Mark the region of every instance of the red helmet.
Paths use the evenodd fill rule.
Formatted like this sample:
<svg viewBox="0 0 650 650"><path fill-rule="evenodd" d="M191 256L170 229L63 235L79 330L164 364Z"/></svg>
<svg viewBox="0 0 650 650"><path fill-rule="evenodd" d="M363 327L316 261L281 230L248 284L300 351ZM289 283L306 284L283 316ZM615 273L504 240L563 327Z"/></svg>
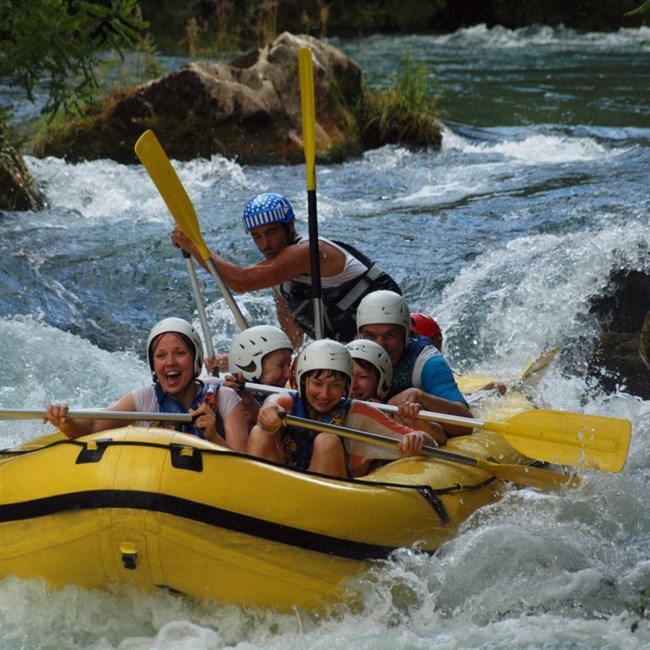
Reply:
<svg viewBox="0 0 650 650"><path fill-rule="evenodd" d="M430 315L418 312L415 312L410 315L411 328L414 333L424 336L433 340L437 337L441 337L442 333L441 329L436 320Z"/></svg>

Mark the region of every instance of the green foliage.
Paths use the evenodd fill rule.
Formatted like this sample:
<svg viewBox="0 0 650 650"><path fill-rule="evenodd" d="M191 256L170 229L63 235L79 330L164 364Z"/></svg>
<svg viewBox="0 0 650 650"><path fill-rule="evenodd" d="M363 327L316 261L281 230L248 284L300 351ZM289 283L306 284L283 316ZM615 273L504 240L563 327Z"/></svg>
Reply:
<svg viewBox="0 0 650 650"><path fill-rule="evenodd" d="M206 5L200 15L192 15L187 19L186 30L186 41L188 53L193 57L200 56L217 56L227 52L233 52L249 47L262 47L272 42L278 36L278 16L279 0L259 0L255 2L235 2L235 0L222 0L212 3L198 3Z"/></svg>
<svg viewBox="0 0 650 650"><path fill-rule="evenodd" d="M638 618L634 620L630 628L632 632L636 632L640 625L641 621L648 621L650 618L650 585L647 585L644 589L639 592L639 599L637 603L625 603L625 606Z"/></svg>
<svg viewBox="0 0 650 650"><path fill-rule="evenodd" d="M625 13L624 16L630 16L639 15L646 12L650 11L650 0L646 0L643 4L636 8Z"/></svg>
<svg viewBox="0 0 650 650"><path fill-rule="evenodd" d="M42 112L53 114L60 110L78 110L81 104L92 100L99 87L96 71L108 52L115 51L122 57L124 50L133 48L139 42L140 34L148 25L142 20L137 0L108 0L104 2L77 0L0 0L0 76L14 86L22 88L30 101L35 101L35 90L43 88L49 97Z"/></svg>
<svg viewBox="0 0 650 650"><path fill-rule="evenodd" d="M430 76L425 64L414 62L411 55L407 54L399 71L392 75L391 82L385 89L378 91L365 90L362 107L364 139L368 144L374 146L387 143L401 143L419 146L436 145L440 143L440 131L438 123L437 99L430 90Z"/></svg>

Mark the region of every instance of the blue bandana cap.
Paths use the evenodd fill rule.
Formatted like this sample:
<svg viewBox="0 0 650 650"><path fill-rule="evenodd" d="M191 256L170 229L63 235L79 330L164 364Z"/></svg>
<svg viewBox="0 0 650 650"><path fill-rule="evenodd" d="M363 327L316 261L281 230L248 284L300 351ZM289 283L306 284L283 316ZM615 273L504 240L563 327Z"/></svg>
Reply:
<svg viewBox="0 0 650 650"><path fill-rule="evenodd" d="M294 212L290 203L284 196L271 192L260 194L252 198L247 204L243 213L242 219L246 232L250 232L252 228L272 223L288 223L295 218Z"/></svg>

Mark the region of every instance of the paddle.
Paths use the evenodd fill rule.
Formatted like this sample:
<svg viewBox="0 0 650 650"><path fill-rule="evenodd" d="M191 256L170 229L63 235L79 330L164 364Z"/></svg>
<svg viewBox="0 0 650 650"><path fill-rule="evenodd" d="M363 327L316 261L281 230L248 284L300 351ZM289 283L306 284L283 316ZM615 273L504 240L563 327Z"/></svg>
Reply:
<svg viewBox="0 0 650 650"><path fill-rule="evenodd" d="M199 249L200 254L239 326L242 330L248 327L247 323L232 295L211 258L210 252L203 240L197 216L193 206L183 186L170 161L152 130L147 130L140 137L134 147L136 154L148 172L177 224L185 234Z"/></svg>
<svg viewBox="0 0 650 650"><path fill-rule="evenodd" d="M212 359L215 355L213 343L206 312L202 298L196 273L191 256L187 251L183 250L182 252L186 265L190 279L195 301L199 316L209 358ZM214 368L213 374L218 377L218 369Z"/></svg>
<svg viewBox="0 0 650 650"><path fill-rule="evenodd" d="M499 479L539 490L545 490L576 481L575 477L540 468L528 466L511 464L502 464L467 456L425 445L422 449L422 454L448 462L466 465L489 472ZM356 441L366 442L395 450L399 447L400 441L393 438L346 427L311 420L286 414L284 418L287 423L311 430L327 432Z"/></svg>
<svg viewBox="0 0 650 650"><path fill-rule="evenodd" d="M68 411L67 417L75 419L107 419L135 421L192 422L192 416L188 414L178 413L142 412L101 410L81 410L79 411ZM43 410L22 410L0 409L0 419L47 419L47 411Z"/></svg>
<svg viewBox="0 0 650 650"><path fill-rule="evenodd" d="M533 458L563 465L572 465L601 471L618 472L624 467L631 437L631 424L628 420L547 409L532 409L515 415L502 422L494 422L425 411L421 411L419 415L422 419L436 422L471 426L497 432L504 436L511 445L521 453ZM397 406L379 405L381 409L389 413L397 413Z"/></svg>
<svg viewBox="0 0 650 650"><path fill-rule="evenodd" d="M558 353L560 349L559 347L553 347L545 350L528 364L519 377L514 383L512 387L516 389L522 387L534 388L542 378L545 372Z"/></svg>
<svg viewBox="0 0 650 650"><path fill-rule="evenodd" d="M623 419L546 409L531 409L513 416L502 422L494 422L420 410L418 418L430 421L455 424L498 432L506 439L511 446L524 455L547 462L580 467L608 472L619 472L624 466L629 448L631 433L631 422ZM245 383L245 389L265 394L281 392L285 389L257 384ZM399 410L396 406L376 403L377 408L388 413L395 413Z"/></svg>
<svg viewBox="0 0 650 650"><path fill-rule="evenodd" d="M316 147L315 138L315 101L312 52L309 47L301 47L298 54L301 100L303 139L306 164L306 171L311 272L311 284L314 315L315 339L321 339L324 335L324 323L320 267L320 256L318 234L316 189L315 158Z"/></svg>

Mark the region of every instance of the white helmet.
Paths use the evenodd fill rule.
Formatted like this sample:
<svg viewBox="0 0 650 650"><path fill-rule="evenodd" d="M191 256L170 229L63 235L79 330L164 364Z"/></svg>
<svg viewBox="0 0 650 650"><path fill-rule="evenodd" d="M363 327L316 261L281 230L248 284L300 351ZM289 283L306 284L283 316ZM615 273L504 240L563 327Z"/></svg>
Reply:
<svg viewBox="0 0 650 650"><path fill-rule="evenodd" d="M296 361L295 374L295 383L298 390L298 394L302 397L301 379L305 373L314 370L326 370L339 371L347 375L351 384L353 371L353 362L350 352L344 344L328 339L320 339L310 343L302 349Z"/></svg>
<svg viewBox="0 0 650 650"><path fill-rule="evenodd" d="M374 324L395 324L404 327L408 336L411 327L409 306L403 296L395 292L387 290L379 290L367 294L360 302L357 309L356 320L358 331L365 325Z"/></svg>
<svg viewBox="0 0 650 650"><path fill-rule="evenodd" d="M151 329L147 342L147 356L151 370L154 371L153 354L152 345L156 338L165 333L175 333L183 335L190 343L193 348L194 356L194 368L195 376L199 375L202 369L203 363L203 351L201 338L196 330L190 323L185 320L180 318L170 317L160 321Z"/></svg>
<svg viewBox="0 0 650 650"><path fill-rule="evenodd" d="M268 354L277 350L286 349L293 351L293 347L287 335L278 327L267 325L261 325L248 328L239 333L232 341L228 358L229 364L229 370L231 374L241 373L246 381L258 382L262 374L262 366L263 358Z"/></svg>
<svg viewBox="0 0 650 650"><path fill-rule="evenodd" d="M353 360L364 360L372 364L377 370L379 374L379 380L376 393L378 398L382 399L387 395L392 383L393 375L393 366L389 355L383 347L374 341L363 339L359 339L351 342L346 345L351 354Z"/></svg>

